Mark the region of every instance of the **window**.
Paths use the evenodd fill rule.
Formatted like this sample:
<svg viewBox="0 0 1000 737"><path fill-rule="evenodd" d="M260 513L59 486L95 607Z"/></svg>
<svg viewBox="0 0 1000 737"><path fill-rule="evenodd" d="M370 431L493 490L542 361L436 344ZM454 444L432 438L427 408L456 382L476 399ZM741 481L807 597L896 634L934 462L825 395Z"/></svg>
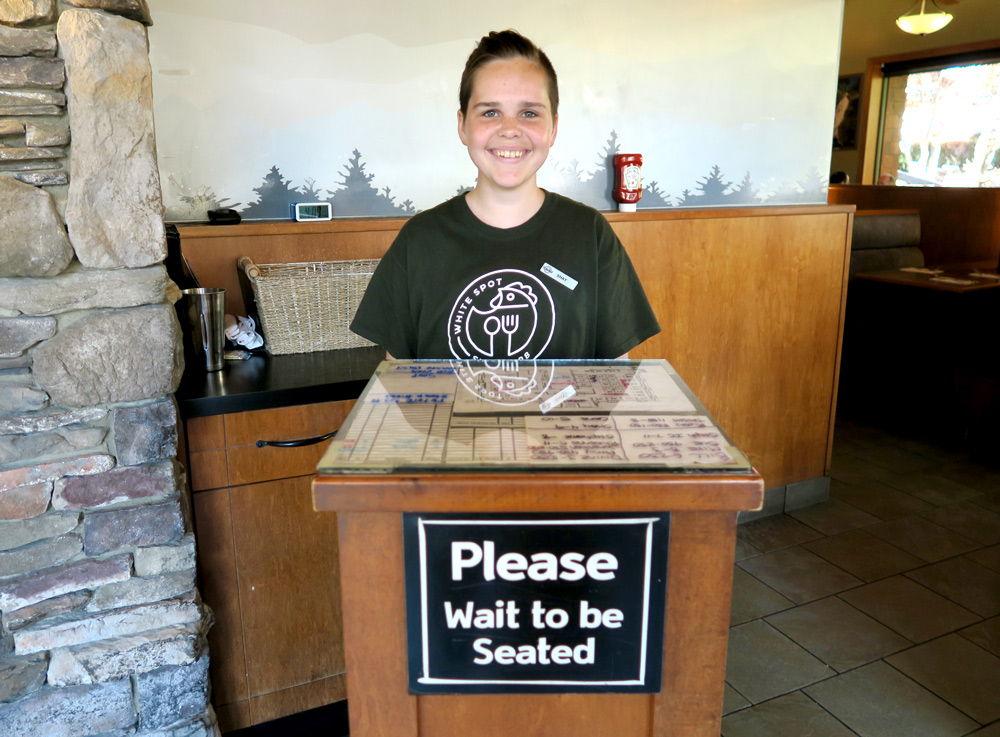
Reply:
<svg viewBox="0 0 1000 737"><path fill-rule="evenodd" d="M985 52L883 64L882 101L876 157L877 182L911 186L1000 187L1000 49L992 49Z"/></svg>

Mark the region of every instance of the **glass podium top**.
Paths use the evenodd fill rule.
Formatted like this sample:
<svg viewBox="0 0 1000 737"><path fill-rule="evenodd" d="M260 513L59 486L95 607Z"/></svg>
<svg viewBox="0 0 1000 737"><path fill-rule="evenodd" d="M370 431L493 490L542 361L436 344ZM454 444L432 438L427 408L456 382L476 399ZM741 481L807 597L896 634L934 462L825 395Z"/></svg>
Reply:
<svg viewBox="0 0 1000 737"><path fill-rule="evenodd" d="M385 361L381 363L317 467L324 474L450 471L565 471L751 472L751 466L666 360L559 361Z"/></svg>

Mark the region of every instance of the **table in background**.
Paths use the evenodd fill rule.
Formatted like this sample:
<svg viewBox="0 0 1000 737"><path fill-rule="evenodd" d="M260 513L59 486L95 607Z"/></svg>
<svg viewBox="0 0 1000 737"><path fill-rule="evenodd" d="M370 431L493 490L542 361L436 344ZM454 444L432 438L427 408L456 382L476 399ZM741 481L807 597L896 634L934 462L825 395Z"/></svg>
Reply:
<svg viewBox="0 0 1000 737"><path fill-rule="evenodd" d="M849 413L865 412L903 424L919 423L938 430L941 437L959 438L967 434L970 422L976 422L977 406L992 401L969 391L985 377L996 376L998 363L997 325L1000 320L1000 285L995 264L976 263L856 274L849 288L841 376L841 406Z"/></svg>
<svg viewBox="0 0 1000 737"><path fill-rule="evenodd" d="M855 274L855 280L881 283L958 294L968 294L992 290L1000 287L1000 281L995 263L991 268L983 262L931 267L899 269L875 272L864 272Z"/></svg>

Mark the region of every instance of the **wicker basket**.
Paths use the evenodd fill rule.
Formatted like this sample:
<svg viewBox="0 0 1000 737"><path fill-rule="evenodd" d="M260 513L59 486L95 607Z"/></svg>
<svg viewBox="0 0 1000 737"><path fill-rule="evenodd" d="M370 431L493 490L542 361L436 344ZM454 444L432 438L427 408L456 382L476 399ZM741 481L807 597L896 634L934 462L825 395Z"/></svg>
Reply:
<svg viewBox="0 0 1000 737"><path fill-rule="evenodd" d="M277 355L370 346L374 344L349 331L349 327L378 260L331 261L279 264L256 264L246 256L238 260L238 268L244 272L252 287L267 352Z"/></svg>

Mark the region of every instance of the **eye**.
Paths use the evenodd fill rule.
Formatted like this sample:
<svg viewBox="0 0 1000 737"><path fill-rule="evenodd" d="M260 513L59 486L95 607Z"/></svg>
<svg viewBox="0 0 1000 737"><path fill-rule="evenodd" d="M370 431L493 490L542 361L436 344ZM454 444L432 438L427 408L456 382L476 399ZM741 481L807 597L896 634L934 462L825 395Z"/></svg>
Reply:
<svg viewBox="0 0 1000 737"><path fill-rule="evenodd" d="M525 117L530 118L534 118L539 117L537 113L531 110L526 110L521 114Z"/></svg>
<svg viewBox="0 0 1000 737"><path fill-rule="evenodd" d="M499 115L499 111L492 109L484 111L483 116L488 118L495 117Z"/></svg>

